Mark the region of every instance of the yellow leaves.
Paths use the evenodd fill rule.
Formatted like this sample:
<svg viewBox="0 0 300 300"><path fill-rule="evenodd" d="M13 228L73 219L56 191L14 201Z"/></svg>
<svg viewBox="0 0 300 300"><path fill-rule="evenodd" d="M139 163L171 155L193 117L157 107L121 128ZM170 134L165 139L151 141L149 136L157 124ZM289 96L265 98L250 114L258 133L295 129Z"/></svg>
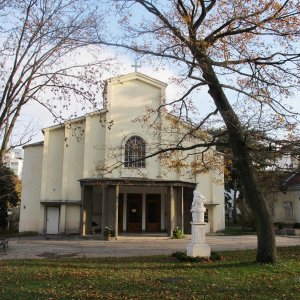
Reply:
<svg viewBox="0 0 300 300"><path fill-rule="evenodd" d="M206 174L211 172L218 177L218 175L222 175L219 179L213 178L216 182L223 181L223 170L224 172L223 156L220 154L212 150L204 152L200 152L196 155L188 151L180 151L178 150L161 154L160 155L160 160L162 165L170 171L173 171L180 175L186 176L193 177L199 174Z"/></svg>
<svg viewBox="0 0 300 300"><path fill-rule="evenodd" d="M231 174L231 170L226 166L225 165L224 171L224 175L225 177L229 177Z"/></svg>
<svg viewBox="0 0 300 300"><path fill-rule="evenodd" d="M204 152L199 155L197 155L197 160L191 163L191 168L193 176L194 175L200 174L204 174L210 172L216 172L220 174L223 173L224 169L223 156L218 154L214 151L206 151L208 152Z"/></svg>
<svg viewBox="0 0 300 300"><path fill-rule="evenodd" d="M166 167L167 169L172 170L173 170L178 173L181 174L181 172L184 172L184 169L188 168L189 164L188 163L181 154L181 151L173 151L170 153L161 153L159 157L162 165Z"/></svg>
<svg viewBox="0 0 300 300"><path fill-rule="evenodd" d="M188 25L191 24L191 16L190 15L186 15L182 17L183 23L188 24Z"/></svg>

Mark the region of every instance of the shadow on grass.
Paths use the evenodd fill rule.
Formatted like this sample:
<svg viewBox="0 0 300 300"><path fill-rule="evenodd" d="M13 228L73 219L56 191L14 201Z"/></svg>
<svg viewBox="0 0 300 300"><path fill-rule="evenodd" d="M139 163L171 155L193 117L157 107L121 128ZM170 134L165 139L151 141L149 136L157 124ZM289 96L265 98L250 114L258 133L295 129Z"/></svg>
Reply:
<svg viewBox="0 0 300 300"><path fill-rule="evenodd" d="M48 255L48 258L42 259L14 260L2 261L3 264L8 264L12 266L21 266L51 268L78 269L85 269L96 270L100 268L110 270L118 270L122 269L127 270L140 270L144 269L153 270L186 270L195 268L204 269L221 269L242 268L256 266L260 266L260 264L255 262L256 250L239 250L241 251L219 252L223 258L221 261L209 262L185 262L179 261L174 257L162 255L156 256L123 257L97 258L76 258L72 257L74 254L55 256ZM300 257L300 246L293 247L286 247L278 248L279 263L289 260L297 261Z"/></svg>
<svg viewBox="0 0 300 300"><path fill-rule="evenodd" d="M248 268L252 266L260 266L254 261L247 260L243 261L230 261L230 258L225 258L225 260L214 262L183 262L179 261L175 258L168 256L157 256L117 258L99 258L95 259L87 258L70 258L66 257L50 257L46 259L36 260L10 260L9 264L15 266L25 266L35 268L35 267L48 268L63 268L64 270L73 269L99 270L100 267L101 270L116 271L124 270L128 271L132 270L139 271L156 270L175 271L179 270L181 271L193 269L201 269L205 270L214 269L231 269Z"/></svg>

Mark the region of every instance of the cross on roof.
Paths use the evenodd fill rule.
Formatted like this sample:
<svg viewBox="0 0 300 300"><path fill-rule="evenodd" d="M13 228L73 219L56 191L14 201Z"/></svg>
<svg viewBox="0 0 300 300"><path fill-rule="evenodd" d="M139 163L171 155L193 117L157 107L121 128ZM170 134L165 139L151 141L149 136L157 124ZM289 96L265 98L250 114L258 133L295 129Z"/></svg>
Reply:
<svg viewBox="0 0 300 300"><path fill-rule="evenodd" d="M139 61L135 60L135 64L130 66L135 68L135 72L137 72L137 68L141 68L141 64L138 65L137 62Z"/></svg>

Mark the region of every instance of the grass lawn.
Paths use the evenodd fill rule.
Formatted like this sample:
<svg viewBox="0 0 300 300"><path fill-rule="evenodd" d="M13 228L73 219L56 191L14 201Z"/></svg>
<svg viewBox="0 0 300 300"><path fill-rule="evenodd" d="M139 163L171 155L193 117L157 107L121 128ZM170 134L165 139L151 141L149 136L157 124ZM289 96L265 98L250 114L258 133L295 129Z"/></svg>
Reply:
<svg viewBox="0 0 300 300"><path fill-rule="evenodd" d="M243 229L241 226L237 225L226 225L225 229L221 232L225 235L256 235L256 232L252 229L251 228Z"/></svg>
<svg viewBox="0 0 300 300"><path fill-rule="evenodd" d="M279 263L274 265L259 265L254 263L255 251L245 251L219 252L225 259L217 262L203 263L179 262L174 258L167 256L137 257L124 258L70 259L66 258L33 260L8 260L0 261L0 300L8 299L12 300L19 299L300 299L300 247L278 248Z"/></svg>

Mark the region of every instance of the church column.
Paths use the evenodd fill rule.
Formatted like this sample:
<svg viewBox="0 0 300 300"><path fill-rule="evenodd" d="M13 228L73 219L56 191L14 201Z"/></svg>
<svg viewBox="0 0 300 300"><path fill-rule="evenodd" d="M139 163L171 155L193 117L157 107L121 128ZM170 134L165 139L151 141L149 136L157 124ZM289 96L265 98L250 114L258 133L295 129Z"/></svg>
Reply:
<svg viewBox="0 0 300 300"><path fill-rule="evenodd" d="M119 199L119 185L118 183L115 187L115 230L114 228L115 232L115 236L117 239L118 235L118 215Z"/></svg>
<svg viewBox="0 0 300 300"><path fill-rule="evenodd" d="M68 157L69 155L70 149L67 144L68 143L64 143L63 161L62 172L61 194L61 200L63 201L67 201L68 177L68 169L69 161ZM66 232L66 204L62 204L60 208L60 212L59 229L60 234L65 234ZM65 140L70 139L70 128L69 130L67 125L65 128Z"/></svg>
<svg viewBox="0 0 300 300"><path fill-rule="evenodd" d="M81 185L81 207L80 212L81 210L80 221L80 225L79 232L82 237L85 237L86 235L86 215L84 194L84 185Z"/></svg>
<svg viewBox="0 0 300 300"><path fill-rule="evenodd" d="M211 223L211 232L214 233L216 232L217 225L216 227L217 219L215 215L217 214L215 214L216 206L212 206L210 210L211 213L209 217L210 218L209 220Z"/></svg>
<svg viewBox="0 0 300 300"><path fill-rule="evenodd" d="M165 226L165 208L166 196L166 192L165 187L163 190L162 188L161 197L161 231L164 231L166 229Z"/></svg>
<svg viewBox="0 0 300 300"><path fill-rule="evenodd" d="M173 231L175 228L175 201L174 188L172 185L170 188L170 236L172 236Z"/></svg>
<svg viewBox="0 0 300 300"><path fill-rule="evenodd" d="M47 198L46 193L47 195L47 185L48 179L47 181L48 175L48 161L49 141L49 130L45 130L44 133L44 137L43 158L42 166L41 187L41 201L46 200ZM39 218L39 232L43 234L47 233L46 232L46 216L47 206L45 205L41 205L40 213Z"/></svg>
<svg viewBox="0 0 300 300"><path fill-rule="evenodd" d="M184 188L182 185L181 190L181 228L183 234L184 232Z"/></svg>
<svg viewBox="0 0 300 300"><path fill-rule="evenodd" d="M102 236L104 233L104 229L106 225L106 204L107 198L106 200L107 196L107 188L106 184L103 184L102 187L102 225L101 223Z"/></svg>
<svg viewBox="0 0 300 300"><path fill-rule="evenodd" d="M124 194L123 203L123 232L126 232L127 230L127 193Z"/></svg>
<svg viewBox="0 0 300 300"><path fill-rule="evenodd" d="M46 214L47 206L45 205L40 205L40 210L39 217L40 215L39 222L39 233L44 234L46 234Z"/></svg>
<svg viewBox="0 0 300 300"><path fill-rule="evenodd" d="M146 230L146 193L143 193L142 196L142 231L145 232Z"/></svg>
<svg viewBox="0 0 300 300"><path fill-rule="evenodd" d="M86 235L86 210L87 209L83 208L82 213L82 237L84 238Z"/></svg>
<svg viewBox="0 0 300 300"><path fill-rule="evenodd" d="M89 171L90 173L91 149L93 149L93 148L91 144L91 116L86 116L85 127L85 134L84 141L85 139L84 146L84 154L83 173L83 178L88 178L90 175Z"/></svg>
<svg viewBox="0 0 300 300"><path fill-rule="evenodd" d="M64 142L63 160L62 173L61 200L65 201L67 200L68 180L68 172L69 162L70 148L68 144L68 142ZM65 128L65 141L69 141L70 143L70 130L67 125Z"/></svg>

